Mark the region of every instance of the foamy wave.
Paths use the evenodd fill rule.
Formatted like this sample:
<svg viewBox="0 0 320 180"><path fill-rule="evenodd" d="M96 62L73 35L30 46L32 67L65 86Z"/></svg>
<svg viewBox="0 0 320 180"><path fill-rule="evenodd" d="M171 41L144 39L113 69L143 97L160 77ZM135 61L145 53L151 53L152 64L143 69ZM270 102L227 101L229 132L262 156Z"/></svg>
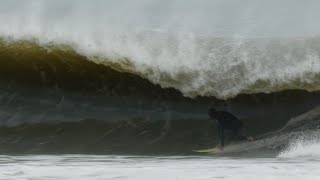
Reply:
<svg viewBox="0 0 320 180"><path fill-rule="evenodd" d="M312 135L312 137L303 137L293 141L288 147L287 149L286 149L277 156L280 158L296 158L300 157L313 158L320 158L320 141L319 132L317 133Z"/></svg>
<svg viewBox="0 0 320 180"><path fill-rule="evenodd" d="M74 3L63 1L41 1L27 0L18 4L11 1L3 1L0 10L0 36L8 38L15 41L35 39L42 45L53 44L62 44L70 46L78 53L97 63L108 65L117 63L125 71L143 76L154 83L159 84L163 87L172 87L178 89L187 96L215 96L221 98L230 98L242 93L272 92L290 89L300 89L312 91L320 90L320 38L312 36L319 31L302 28L288 28L286 32L278 31L290 25L287 20L293 18L294 13L288 12L288 18L280 19L278 23L265 25L268 21L259 16L249 15L241 11L247 9L247 3L239 3L233 14L226 14L222 11L209 10L205 7L220 7L220 1L205 1L201 3L190 2L186 3L164 1L159 2L127 3L103 1L94 2L80 1ZM186 7L194 7L198 7L191 11ZM210 22L202 20L209 16ZM155 9L159 8L164 11L158 12ZM193 15L203 12L199 17ZM267 7L273 4L266 3ZM225 5L233 2L227 1ZM303 36L300 38L293 38L297 36ZM276 24L282 24L281 28ZM276 20L277 16L271 20ZM256 38L262 36L266 38ZM253 0L253 4L257 5Z"/></svg>

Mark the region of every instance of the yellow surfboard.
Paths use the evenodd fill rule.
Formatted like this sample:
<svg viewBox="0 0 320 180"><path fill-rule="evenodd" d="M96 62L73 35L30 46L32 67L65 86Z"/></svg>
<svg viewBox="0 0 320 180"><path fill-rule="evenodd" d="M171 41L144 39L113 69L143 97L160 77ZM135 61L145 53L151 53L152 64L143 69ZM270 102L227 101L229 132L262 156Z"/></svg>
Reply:
<svg viewBox="0 0 320 180"><path fill-rule="evenodd" d="M242 146L240 145L246 143L244 142L235 142L231 143L225 146L224 149L225 150L222 150L218 147L214 147L206 149L194 150L193 151L193 152L202 153L216 153L221 152L232 149L239 147L237 146Z"/></svg>
<svg viewBox="0 0 320 180"><path fill-rule="evenodd" d="M193 152L204 153L218 152L221 151L218 147L214 147L212 148L197 150L193 150Z"/></svg>

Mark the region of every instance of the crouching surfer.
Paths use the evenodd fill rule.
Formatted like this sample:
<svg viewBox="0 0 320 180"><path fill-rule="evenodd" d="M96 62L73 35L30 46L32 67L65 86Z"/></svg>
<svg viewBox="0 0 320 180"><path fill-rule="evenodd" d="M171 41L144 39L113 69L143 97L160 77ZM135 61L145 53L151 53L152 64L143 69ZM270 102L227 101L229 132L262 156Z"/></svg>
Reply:
<svg viewBox="0 0 320 180"><path fill-rule="evenodd" d="M243 134L243 123L236 117L230 113L229 112L221 111L215 111L217 110L213 108L209 108L208 111L209 117L214 120L215 120L217 125L219 138L220 138L220 142L219 149L222 150L224 149L225 131L226 130L230 130L235 137L235 138L239 140L244 140L253 141L256 139L255 138L251 136L247 136Z"/></svg>

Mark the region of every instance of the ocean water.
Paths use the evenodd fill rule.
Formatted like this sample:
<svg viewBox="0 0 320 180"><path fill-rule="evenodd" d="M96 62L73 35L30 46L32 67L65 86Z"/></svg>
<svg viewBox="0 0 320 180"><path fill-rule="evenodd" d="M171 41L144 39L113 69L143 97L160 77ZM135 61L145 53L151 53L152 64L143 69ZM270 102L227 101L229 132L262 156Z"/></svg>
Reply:
<svg viewBox="0 0 320 180"><path fill-rule="evenodd" d="M203 180L216 179L237 179L244 180L249 179L276 180L295 180L297 179L316 180L320 178L320 146L318 142L296 140L292 142L290 148L283 151L275 157L261 158L263 157L221 157L208 154L203 156L149 156L89 155L74 154L58 155L0 155L0 179L100 179L119 179L128 180L135 179L139 180L156 179L179 179L183 180L188 179L199 179Z"/></svg>
<svg viewBox="0 0 320 180"><path fill-rule="evenodd" d="M320 92L320 13L318 0L187 0L1 0L0 5L0 179L176 179L319 179L320 142ZM232 146L233 142L227 139L225 151L215 154L198 155L191 150L213 147L219 144L215 122L209 119L207 113L208 106L230 112L244 122L246 134L257 137L255 142L237 142Z"/></svg>

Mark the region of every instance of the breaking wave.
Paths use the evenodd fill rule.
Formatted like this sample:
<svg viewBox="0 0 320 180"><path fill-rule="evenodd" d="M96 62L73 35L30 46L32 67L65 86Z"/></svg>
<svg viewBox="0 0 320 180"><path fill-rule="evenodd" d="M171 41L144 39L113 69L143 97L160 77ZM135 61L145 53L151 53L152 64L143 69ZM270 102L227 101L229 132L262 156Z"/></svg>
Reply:
<svg viewBox="0 0 320 180"><path fill-rule="evenodd" d="M228 15L220 11L214 12L204 7L211 6L219 9L232 2L206 1L194 4L193 2L179 4L179 0L171 2L165 1L161 3L154 1L147 3L143 1L139 3L119 2L103 2L90 3L83 1L75 3L60 1L35 1L29 0L15 5L13 1L4 2L0 14L0 37L12 47L12 43L17 45L22 39L26 42L32 41L48 50L52 48L64 49L64 54L76 54L96 63L106 65L121 71L139 75L156 84L177 89L186 96L213 96L224 99L234 97L240 94L263 93L268 93L286 90L298 90L317 91L320 87L320 61L319 57L320 47L320 39L317 35L316 29L306 25L307 29L302 26L292 29L288 29L292 24L288 24L292 18L296 20L293 12L288 10L286 18L280 18L276 7L272 24L262 14L266 11L258 2L252 1L250 6L238 4L238 9ZM212 17L211 23L200 20L206 16ZM248 8L254 10L261 10L261 12L243 13ZM264 3L264 7L272 7L272 2ZM130 17L120 16L126 12L131 13ZM203 10L201 15L193 17L199 10ZM153 17L147 18L152 11L157 18ZM222 16L231 21L221 21ZM280 31L281 28L287 29L287 33ZM165 23L169 18L172 24ZM155 7L163 11L154 11ZM187 7L198 7L191 10ZM29 47L28 43L24 43L25 47ZM291 0L290 5L296 5ZM189 19L182 18L184 14ZM303 17L307 23L308 17ZM237 19L240 24L234 23ZM309 8L308 12L315 10ZM278 22L274 20L278 18Z"/></svg>
<svg viewBox="0 0 320 180"><path fill-rule="evenodd" d="M67 63L69 63L69 68L65 63L67 69L77 65L76 58L72 64L64 56L77 56L85 60L108 66L118 71L135 74L163 87L171 87L177 89L186 96L214 96L218 98L227 98L234 97L240 94L268 93L289 90L300 90L315 91L319 90L320 61L318 52L320 52L320 39L289 40L285 39L279 40L269 40L263 39L249 40L238 45L233 45L222 39L212 39L210 44L205 47L196 48L203 53L196 57L193 55L180 55L185 58L180 57L175 53L186 52L184 49L175 49L176 52L160 61L158 56L152 57L148 57L149 62L145 62L141 63L134 60L135 58L125 55L116 59L94 53L90 55L85 54L69 45L58 45L54 43L41 45L37 42L24 41L10 42L3 40L1 44L2 52L8 57L18 54L28 54L30 59L39 59L38 55L52 54L53 51L59 51L61 58ZM50 58L42 62L50 64ZM35 60L24 62L20 61L23 63L34 63ZM190 60L188 57L194 57ZM154 49L160 49L160 47Z"/></svg>
<svg viewBox="0 0 320 180"><path fill-rule="evenodd" d="M199 2L174 0L154 1L95 1L44 1L26 0L22 2L10 1L2 1L0 9L0 139L2 153L12 153L27 149L29 153L49 152L58 153L120 153L190 153L192 149L216 144L215 127L206 115L208 106L214 106L218 109L230 111L246 123L249 132L256 136L284 126L290 118L298 115L312 108L320 102L320 39L318 24L313 22L308 16L297 16L290 9L284 12L271 1L266 2L250 0L246 4L232 1L208 0ZM312 1L309 8L302 7L295 1L289 0L291 6L318 15L317 1ZM290 133L282 136L283 140L273 140L271 135L267 141L270 146L284 147L290 137ZM265 148L264 141L259 141L251 146ZM230 4L238 8L230 10ZM272 14L271 20L265 14ZM222 10L228 7L228 11Z"/></svg>
<svg viewBox="0 0 320 180"><path fill-rule="evenodd" d="M277 156L280 158L319 158L320 156L319 152L320 146L319 141L320 140L311 138L312 139L307 139L305 140L299 139L292 142L291 143L287 149L282 152Z"/></svg>

